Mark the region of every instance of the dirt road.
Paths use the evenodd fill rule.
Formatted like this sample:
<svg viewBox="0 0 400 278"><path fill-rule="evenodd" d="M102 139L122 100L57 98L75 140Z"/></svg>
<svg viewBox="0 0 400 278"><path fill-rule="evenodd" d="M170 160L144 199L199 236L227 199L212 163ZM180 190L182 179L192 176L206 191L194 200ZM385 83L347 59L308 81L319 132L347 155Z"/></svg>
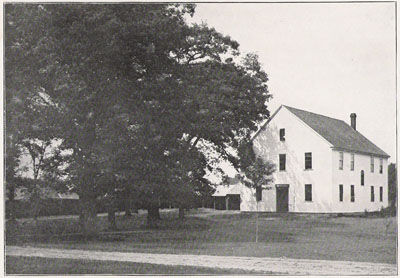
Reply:
<svg viewBox="0 0 400 278"><path fill-rule="evenodd" d="M314 260L279 258L240 257L226 256L190 255L166 254L131 253L121 252L110 252L79 250L55 249L12 246L6 246L6 256L15 256L38 257L66 259L82 259L108 261L115 261L145 263L168 265L201 266L203 267L222 268L237 269L293 275L397 275L397 265L365 262L335 261L323 260Z"/></svg>

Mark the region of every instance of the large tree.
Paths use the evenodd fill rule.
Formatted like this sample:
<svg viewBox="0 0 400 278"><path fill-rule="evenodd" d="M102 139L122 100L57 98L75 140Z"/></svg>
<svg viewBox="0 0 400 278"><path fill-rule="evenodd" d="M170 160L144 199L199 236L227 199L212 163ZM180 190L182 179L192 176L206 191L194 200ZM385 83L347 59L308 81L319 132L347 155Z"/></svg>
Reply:
<svg viewBox="0 0 400 278"><path fill-rule="evenodd" d="M184 17L194 13L194 5L124 4L108 5L64 4L60 5L8 4L6 8L6 71L14 72L5 79L7 84L17 84L22 78L29 81L22 84L24 92L34 93L42 92L57 108L55 112L61 115L59 123L62 142L61 149L69 149L73 155L67 170L71 187L81 198L83 218L87 220L84 229L89 230L93 225L95 199L123 187L138 192L149 212L157 213L160 200L168 195L173 202L174 191L186 196L194 193L205 165L204 154L198 146L198 142L207 142L223 158L237 162L227 149L238 147L242 141L248 140L258 123L269 116L266 103L270 96L266 84L268 77L261 67L256 55L240 55L237 42L205 25L187 25ZM6 94L13 95L17 90L12 86L6 88Z"/></svg>

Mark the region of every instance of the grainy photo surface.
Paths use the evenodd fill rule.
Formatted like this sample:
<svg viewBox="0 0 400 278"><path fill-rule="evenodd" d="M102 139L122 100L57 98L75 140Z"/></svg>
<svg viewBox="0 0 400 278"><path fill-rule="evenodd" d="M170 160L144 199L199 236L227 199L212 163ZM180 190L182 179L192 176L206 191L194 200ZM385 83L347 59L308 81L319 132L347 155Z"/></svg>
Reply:
<svg viewBox="0 0 400 278"><path fill-rule="evenodd" d="M8 3L4 4L4 183L5 271L6 275L39 274L178 275L335 275L397 275L397 94L397 23L396 2L353 2L242 3Z"/></svg>

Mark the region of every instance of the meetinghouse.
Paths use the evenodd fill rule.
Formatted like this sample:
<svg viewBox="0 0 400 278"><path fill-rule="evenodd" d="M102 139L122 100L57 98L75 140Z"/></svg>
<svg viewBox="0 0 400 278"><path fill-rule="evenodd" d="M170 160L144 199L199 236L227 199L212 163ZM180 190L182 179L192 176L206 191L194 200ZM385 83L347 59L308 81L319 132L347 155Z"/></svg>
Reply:
<svg viewBox="0 0 400 278"><path fill-rule="evenodd" d="M356 130L356 113L351 113L350 118L350 124L340 120L287 106L282 104L277 110L252 138L255 153L263 159L273 162L276 166L276 170L273 176L273 182L264 186L258 208L254 191L246 187L237 179L233 179L229 185L217 187L216 198L224 198L226 209L239 209L245 211L288 212L311 213L349 213L370 211L376 211L388 206L388 176L387 171L389 155ZM236 205L230 205L228 200L234 200Z"/></svg>

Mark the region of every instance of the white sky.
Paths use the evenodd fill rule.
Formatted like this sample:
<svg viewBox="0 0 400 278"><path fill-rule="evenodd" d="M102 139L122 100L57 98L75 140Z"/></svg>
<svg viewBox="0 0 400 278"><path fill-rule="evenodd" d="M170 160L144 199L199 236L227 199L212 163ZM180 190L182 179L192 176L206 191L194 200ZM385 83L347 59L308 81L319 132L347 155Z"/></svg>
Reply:
<svg viewBox="0 0 400 278"><path fill-rule="evenodd" d="M389 162L395 162L396 118L395 104L396 100L395 85L395 3L285 3L217 3L213 4L204 3L198 4L192 21L199 23L203 21L217 30L239 42L241 52L257 52L265 70L269 75L269 90L274 96L268 107L272 113L282 104L306 110L350 122L350 114L354 111L357 115L357 130L390 155Z"/></svg>

